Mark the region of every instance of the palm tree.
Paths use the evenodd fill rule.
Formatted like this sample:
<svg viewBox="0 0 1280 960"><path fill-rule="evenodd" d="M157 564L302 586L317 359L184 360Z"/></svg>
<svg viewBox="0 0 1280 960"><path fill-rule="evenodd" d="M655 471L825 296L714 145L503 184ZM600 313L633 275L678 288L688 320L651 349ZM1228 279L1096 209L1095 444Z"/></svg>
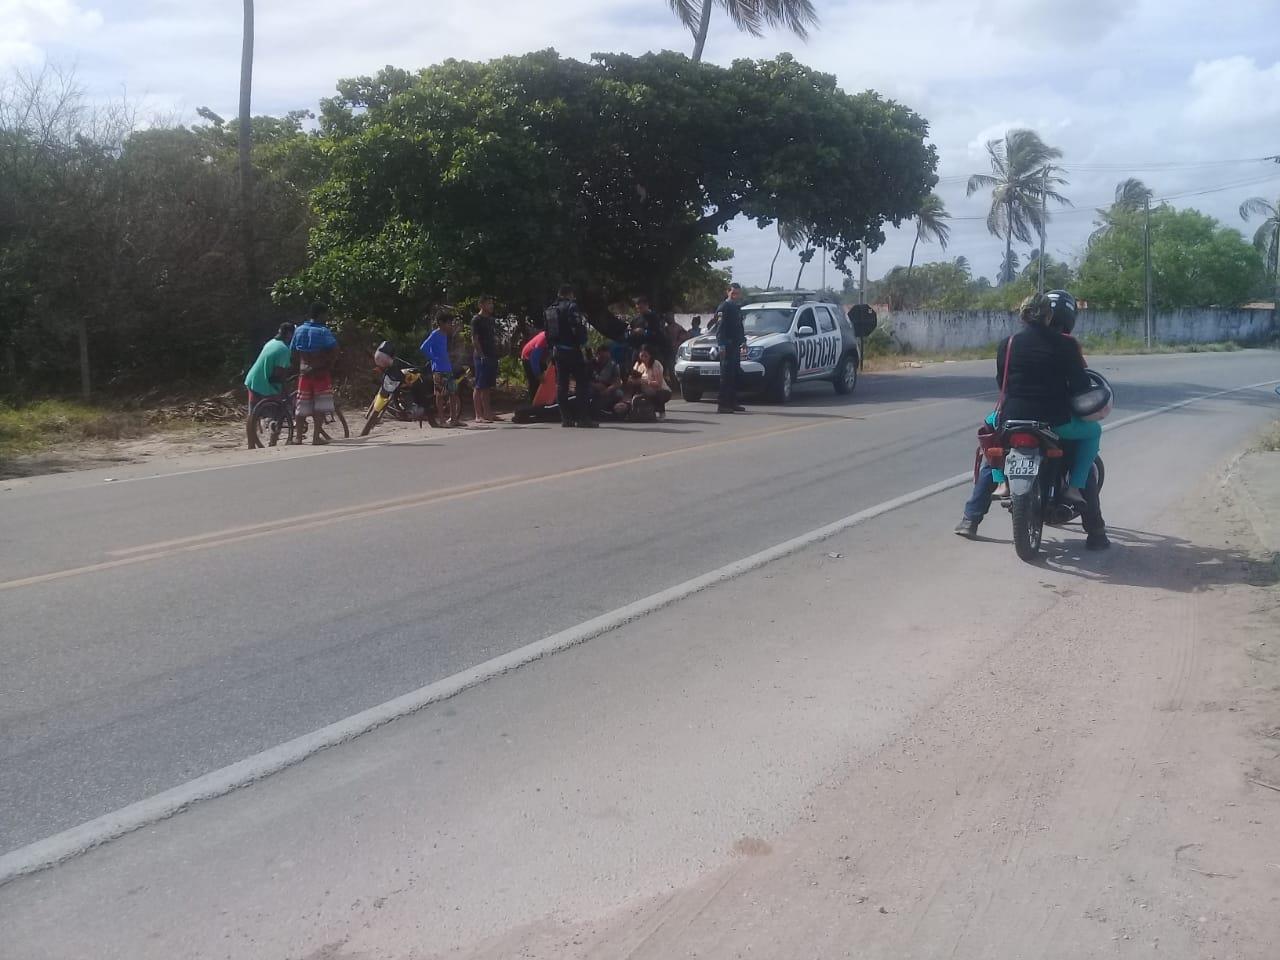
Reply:
<svg viewBox="0 0 1280 960"><path fill-rule="evenodd" d="M800 252L800 266L795 283L794 290L799 290L802 275L807 265L814 258L817 249L811 244L806 242L805 249Z"/></svg>
<svg viewBox="0 0 1280 960"><path fill-rule="evenodd" d="M701 62L714 6L718 4L730 18L738 29L760 37L765 27L784 27L803 39L807 38L809 28L818 24L818 18L812 0L668 0L669 6L684 26L689 29L694 39L693 62Z"/></svg>
<svg viewBox="0 0 1280 960"><path fill-rule="evenodd" d="M916 236L913 244L907 272L908 280L913 269L917 246L920 241L930 242L935 238L944 252L947 248L951 227L944 222L952 216L946 211L942 200L935 194L931 192L923 200L916 214Z"/></svg>
<svg viewBox="0 0 1280 960"><path fill-rule="evenodd" d="M251 155L252 148L251 103L254 41L254 0L243 0L243 25L238 134L241 239L246 283L253 303L257 295L257 284Z"/></svg>
<svg viewBox="0 0 1280 960"><path fill-rule="evenodd" d="M769 277L765 289L771 288L774 271L779 254L784 244L789 250L793 250L803 242L805 234L804 228L794 222L779 220L776 225L778 236L778 244L771 262Z"/></svg>
<svg viewBox="0 0 1280 960"><path fill-rule="evenodd" d="M986 222L990 234L1006 239L1006 247L1003 268L1014 262L1012 244L1015 239L1030 244L1034 233L1043 238L1046 217L1042 210L1043 201L1050 200L1067 206L1071 202L1054 188L1066 183L1050 162L1063 156L1061 150L1047 146L1036 132L1026 129L1012 129L1001 139L988 141L986 146L993 174L975 174L968 179L967 196L985 188L992 188L992 203ZM1002 272L1002 283L1013 278Z"/></svg>
<svg viewBox="0 0 1280 960"><path fill-rule="evenodd" d="M1131 213L1144 209L1153 197L1153 191L1138 178L1128 178L1117 184L1115 191L1115 200L1109 209L1097 211L1099 215L1099 227L1091 235L1088 242L1091 246L1111 232L1120 216L1126 213Z"/></svg>
<svg viewBox="0 0 1280 960"><path fill-rule="evenodd" d="M1240 207L1240 216L1247 221L1256 215L1264 218L1263 222L1256 232L1253 240L1255 247L1265 256L1275 289L1276 300L1280 303L1280 202L1273 204L1260 197L1247 199Z"/></svg>
<svg viewBox="0 0 1280 960"><path fill-rule="evenodd" d="M1001 264L998 276L998 281L999 285L1004 285L1012 282L1016 279L1020 266L1020 260L1018 254L1010 249L1006 251L1006 255Z"/></svg>

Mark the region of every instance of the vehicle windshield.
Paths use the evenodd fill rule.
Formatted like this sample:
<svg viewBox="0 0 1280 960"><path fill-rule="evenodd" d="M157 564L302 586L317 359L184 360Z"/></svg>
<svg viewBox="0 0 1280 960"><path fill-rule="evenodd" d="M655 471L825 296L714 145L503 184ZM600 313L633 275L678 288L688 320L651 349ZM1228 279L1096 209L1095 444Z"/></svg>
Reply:
<svg viewBox="0 0 1280 960"><path fill-rule="evenodd" d="M790 309L772 308L744 310L742 315L745 335L752 336L773 334L786 332L790 328L794 312Z"/></svg>

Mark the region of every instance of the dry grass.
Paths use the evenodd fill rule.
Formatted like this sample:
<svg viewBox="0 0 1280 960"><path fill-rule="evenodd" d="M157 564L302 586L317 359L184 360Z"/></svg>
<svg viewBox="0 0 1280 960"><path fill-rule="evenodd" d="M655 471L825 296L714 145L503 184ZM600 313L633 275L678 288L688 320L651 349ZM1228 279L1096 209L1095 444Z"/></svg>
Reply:
<svg viewBox="0 0 1280 960"><path fill-rule="evenodd" d="M1254 449L1264 452L1280 452L1280 421L1275 421L1260 437Z"/></svg>
<svg viewBox="0 0 1280 960"><path fill-rule="evenodd" d="M19 406L0 405L0 459L33 453L55 444L102 440L116 440L139 437L151 431L141 413L116 410L65 400L43 400Z"/></svg>

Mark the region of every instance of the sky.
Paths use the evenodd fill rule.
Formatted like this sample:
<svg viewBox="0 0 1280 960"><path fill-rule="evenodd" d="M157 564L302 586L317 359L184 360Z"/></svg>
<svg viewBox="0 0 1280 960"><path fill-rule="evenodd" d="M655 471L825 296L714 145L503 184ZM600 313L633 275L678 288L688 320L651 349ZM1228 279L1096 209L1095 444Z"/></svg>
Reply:
<svg viewBox="0 0 1280 960"><path fill-rule="evenodd" d="M920 244L917 263L966 255L976 274L995 276L1004 246L984 225L990 194L965 195L966 177L989 169L984 144L1012 127L1029 126L1062 151L1073 207L1052 213L1047 248L1059 260L1079 258L1096 208L1109 202L1118 181L1134 175L1179 207L1195 207L1253 236L1237 209L1248 196L1280 197L1280 164L1259 159L1280 153L1280 2L1266 0L814 0L822 22L806 42L781 31L757 39L739 33L717 12L708 41L705 59L724 64L741 57L766 58L787 50L809 66L834 74L846 92L873 89L926 117L940 159L938 192L953 217L949 248ZM348 0L257 0L254 113L316 107L341 77L371 74L387 64L413 69L452 57L481 60L550 47L582 60L599 51L691 50L692 41L662 0L386 0L375 5ZM72 68L91 95L105 99L126 96L152 115L190 122L201 105L233 117L238 97L242 5L234 0L0 0L0 71L37 68L47 61ZM736 280L764 284L776 246L774 230L736 221L719 240L736 251L731 266ZM907 261L915 231L908 222L869 258L871 278ZM784 249L773 282L793 284L800 260ZM820 256L805 270L805 287L821 280ZM827 281L837 287L842 278L829 267Z"/></svg>

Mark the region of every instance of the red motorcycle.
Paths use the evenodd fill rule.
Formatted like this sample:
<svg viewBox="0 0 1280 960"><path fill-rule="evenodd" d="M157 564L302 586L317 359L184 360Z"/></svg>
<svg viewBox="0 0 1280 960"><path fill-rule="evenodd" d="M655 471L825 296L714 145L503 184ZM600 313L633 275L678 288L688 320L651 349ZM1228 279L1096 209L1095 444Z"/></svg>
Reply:
<svg viewBox="0 0 1280 960"><path fill-rule="evenodd" d="M1030 563L1039 555L1045 525L1063 527L1081 517L1080 505L1064 499L1075 443L1061 439L1048 424L1032 421L1007 420L983 452L992 467L1003 471L1010 488L1010 498L1004 503L1012 514L1014 547L1019 558ZM1099 455L1093 463L1084 496L1096 498L1105 480L1105 465Z"/></svg>

